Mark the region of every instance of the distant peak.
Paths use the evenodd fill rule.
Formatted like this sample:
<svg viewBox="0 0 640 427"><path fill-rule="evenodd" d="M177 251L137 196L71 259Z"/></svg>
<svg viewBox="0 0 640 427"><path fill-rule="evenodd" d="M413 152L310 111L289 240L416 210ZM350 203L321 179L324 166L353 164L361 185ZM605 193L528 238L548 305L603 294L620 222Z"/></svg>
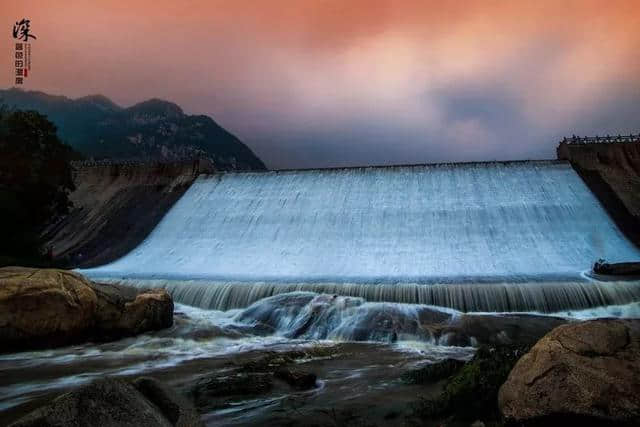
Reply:
<svg viewBox="0 0 640 427"><path fill-rule="evenodd" d="M77 101L86 102L96 105L115 110L121 109L121 107L119 106L110 99L103 95L99 94L93 94L95 95L90 95L82 97L77 99Z"/></svg>
<svg viewBox="0 0 640 427"><path fill-rule="evenodd" d="M139 114L159 115L173 117L180 117L184 115L183 111L177 104L164 100L156 98L152 98L129 107L128 110L134 113Z"/></svg>

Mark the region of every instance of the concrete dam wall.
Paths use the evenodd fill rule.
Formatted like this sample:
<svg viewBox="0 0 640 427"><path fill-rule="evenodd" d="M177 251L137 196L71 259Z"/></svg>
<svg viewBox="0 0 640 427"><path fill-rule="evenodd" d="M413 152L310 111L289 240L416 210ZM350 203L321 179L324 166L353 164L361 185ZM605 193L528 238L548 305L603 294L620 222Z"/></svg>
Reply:
<svg viewBox="0 0 640 427"><path fill-rule="evenodd" d="M637 284L593 284L582 276L599 257L613 262L638 259L640 252L627 240L568 162L537 161L274 172L200 175L140 245L119 260L84 272L95 278L124 281L141 286L160 285L169 288L179 301L212 308L242 307L266 296L300 289L364 297L368 300L436 304L471 311L550 311L626 302L640 298Z"/></svg>
<svg viewBox="0 0 640 427"><path fill-rule="evenodd" d="M558 159L568 160L596 196L619 227L636 246L640 248L640 135L627 136L624 141L616 141L604 143L579 141L573 142L569 141L561 142L557 150Z"/></svg>
<svg viewBox="0 0 640 427"><path fill-rule="evenodd" d="M206 162L194 161L168 163L100 162L77 162L73 163L75 191L69 196L74 205L69 215L50 225L44 232L44 239L57 261L71 267L87 267L105 264L125 255L145 239L175 202L181 197L198 175L212 172L211 165Z"/></svg>

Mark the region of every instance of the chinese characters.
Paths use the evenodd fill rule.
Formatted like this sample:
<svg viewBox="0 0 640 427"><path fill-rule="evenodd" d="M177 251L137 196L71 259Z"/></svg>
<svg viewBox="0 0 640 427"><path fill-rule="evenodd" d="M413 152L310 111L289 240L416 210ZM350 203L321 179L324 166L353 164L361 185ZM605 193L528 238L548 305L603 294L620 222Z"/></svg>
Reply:
<svg viewBox="0 0 640 427"><path fill-rule="evenodd" d="M29 74L31 69L31 43L29 43L30 39L37 40L36 36L30 34L30 26L31 22L29 19L23 18L22 20L16 21L12 31L13 38L19 40L15 45L14 56L13 60L15 68L15 79L14 81L16 85L22 85Z"/></svg>
<svg viewBox="0 0 640 427"><path fill-rule="evenodd" d="M28 42L30 37L34 39L38 39L33 35L29 34L30 30L30 20L24 18L13 26L13 36L14 38Z"/></svg>

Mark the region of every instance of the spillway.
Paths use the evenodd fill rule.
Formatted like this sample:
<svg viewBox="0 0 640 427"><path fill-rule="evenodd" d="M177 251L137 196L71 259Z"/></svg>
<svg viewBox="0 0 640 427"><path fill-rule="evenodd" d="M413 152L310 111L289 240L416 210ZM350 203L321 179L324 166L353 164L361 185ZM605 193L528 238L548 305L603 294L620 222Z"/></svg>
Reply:
<svg viewBox="0 0 640 427"><path fill-rule="evenodd" d="M582 275L598 258L616 262L640 259L640 252L621 233L569 163L553 161L531 161L387 167L201 175L141 245L124 257L103 267L82 271L91 277L147 286L151 284L167 287L181 301L211 308L244 307L262 297L295 290L308 290L363 297L368 300L434 304L470 311L549 311L629 302L640 299L640 286L636 283L593 282Z"/></svg>

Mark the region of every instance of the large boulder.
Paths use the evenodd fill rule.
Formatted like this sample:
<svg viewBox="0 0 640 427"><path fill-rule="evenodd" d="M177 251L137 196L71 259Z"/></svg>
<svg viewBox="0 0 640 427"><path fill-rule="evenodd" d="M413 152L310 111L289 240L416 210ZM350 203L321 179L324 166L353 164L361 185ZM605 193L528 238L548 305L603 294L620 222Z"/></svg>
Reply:
<svg viewBox="0 0 640 427"><path fill-rule="evenodd" d="M517 363L499 392L499 407L506 420L520 424L538 424L555 420L577 419L593 424L640 425L640 320L618 320L609 319L576 323L560 326L545 336L526 354Z"/></svg>
<svg viewBox="0 0 640 427"><path fill-rule="evenodd" d="M203 425L195 409L183 398L162 384L150 378L142 378L130 383L120 380L106 378L60 396L45 406L35 410L11 425L12 427L61 426L133 426L186 427Z"/></svg>
<svg viewBox="0 0 640 427"><path fill-rule="evenodd" d="M108 340L172 326L173 318L173 303L169 294L163 290L140 291L120 286L95 284L76 272L54 269L37 269L14 267L0 268L0 340L3 344L0 352L59 346L89 340Z"/></svg>
<svg viewBox="0 0 640 427"><path fill-rule="evenodd" d="M98 300L97 296L86 279L80 275L72 272L60 270L17 268L1 268L0 273L0 336L4 349L26 347L44 347L69 343L86 337L94 321Z"/></svg>

